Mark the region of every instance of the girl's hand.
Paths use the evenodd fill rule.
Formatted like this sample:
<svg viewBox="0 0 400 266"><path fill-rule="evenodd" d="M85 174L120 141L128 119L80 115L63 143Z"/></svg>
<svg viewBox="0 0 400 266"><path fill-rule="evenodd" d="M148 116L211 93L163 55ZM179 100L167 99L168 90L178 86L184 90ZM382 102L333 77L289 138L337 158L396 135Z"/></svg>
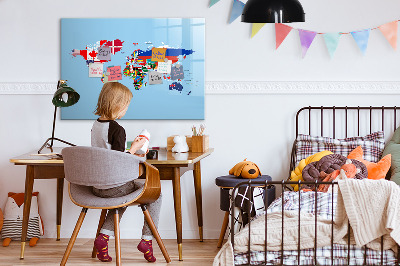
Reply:
<svg viewBox="0 0 400 266"><path fill-rule="evenodd" d="M145 157L149 151L149 150L148 148L145 154L135 154L137 153L133 154L139 157Z"/></svg>
<svg viewBox="0 0 400 266"><path fill-rule="evenodd" d="M129 151L131 154L135 154L145 143L147 140L144 138L142 138L136 137L134 141L132 142L131 147L129 150Z"/></svg>

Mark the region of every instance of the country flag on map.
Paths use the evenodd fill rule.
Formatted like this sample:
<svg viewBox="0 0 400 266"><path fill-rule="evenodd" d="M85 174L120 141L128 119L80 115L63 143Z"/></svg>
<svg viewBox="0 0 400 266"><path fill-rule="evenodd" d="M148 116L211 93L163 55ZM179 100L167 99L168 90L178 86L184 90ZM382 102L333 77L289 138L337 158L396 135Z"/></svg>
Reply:
<svg viewBox="0 0 400 266"><path fill-rule="evenodd" d="M100 45L102 46L106 46L111 47L111 53L114 54L122 49L123 45L123 41L116 39L117 40L108 41L106 40L100 41ZM102 43L103 41L103 45Z"/></svg>

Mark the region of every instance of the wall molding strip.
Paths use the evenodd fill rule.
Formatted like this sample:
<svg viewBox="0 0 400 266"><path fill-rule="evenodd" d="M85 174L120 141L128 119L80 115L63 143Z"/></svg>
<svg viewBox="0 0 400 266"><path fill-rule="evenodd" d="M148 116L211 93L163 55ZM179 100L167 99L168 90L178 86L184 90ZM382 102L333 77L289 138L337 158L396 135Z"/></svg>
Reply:
<svg viewBox="0 0 400 266"><path fill-rule="evenodd" d="M210 81L206 83L206 94L216 95L221 94L400 94L400 81L320 81L259 81L255 82L237 81ZM56 82L19 83L15 82L13 83L0 83L0 94L6 95L21 94L48 94L52 95L55 91L56 86Z"/></svg>

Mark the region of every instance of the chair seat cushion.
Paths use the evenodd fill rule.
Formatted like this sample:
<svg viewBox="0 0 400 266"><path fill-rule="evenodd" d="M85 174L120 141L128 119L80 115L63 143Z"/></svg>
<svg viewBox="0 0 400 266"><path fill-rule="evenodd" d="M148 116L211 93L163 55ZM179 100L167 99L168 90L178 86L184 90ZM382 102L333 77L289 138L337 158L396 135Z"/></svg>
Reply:
<svg viewBox="0 0 400 266"><path fill-rule="evenodd" d="M112 207L120 205L131 201L137 197L143 190L144 186L137 190L127 195L121 197L109 198L104 198L96 196L92 192L92 187L88 186L79 185L70 183L70 194L73 200L79 205L90 207L99 208ZM146 180L135 180L135 182L140 182L144 183Z"/></svg>

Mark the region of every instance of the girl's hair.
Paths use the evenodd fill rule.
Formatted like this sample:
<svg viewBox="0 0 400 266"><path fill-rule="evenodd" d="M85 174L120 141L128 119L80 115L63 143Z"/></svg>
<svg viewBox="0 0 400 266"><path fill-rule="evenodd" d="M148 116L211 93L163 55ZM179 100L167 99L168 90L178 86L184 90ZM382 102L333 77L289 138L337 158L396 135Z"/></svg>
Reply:
<svg viewBox="0 0 400 266"><path fill-rule="evenodd" d="M116 119L121 111L129 104L133 96L131 91L124 85L120 83L116 82L109 82L104 84L101 91L99 96L98 101L95 112L95 115L106 117L112 120Z"/></svg>

